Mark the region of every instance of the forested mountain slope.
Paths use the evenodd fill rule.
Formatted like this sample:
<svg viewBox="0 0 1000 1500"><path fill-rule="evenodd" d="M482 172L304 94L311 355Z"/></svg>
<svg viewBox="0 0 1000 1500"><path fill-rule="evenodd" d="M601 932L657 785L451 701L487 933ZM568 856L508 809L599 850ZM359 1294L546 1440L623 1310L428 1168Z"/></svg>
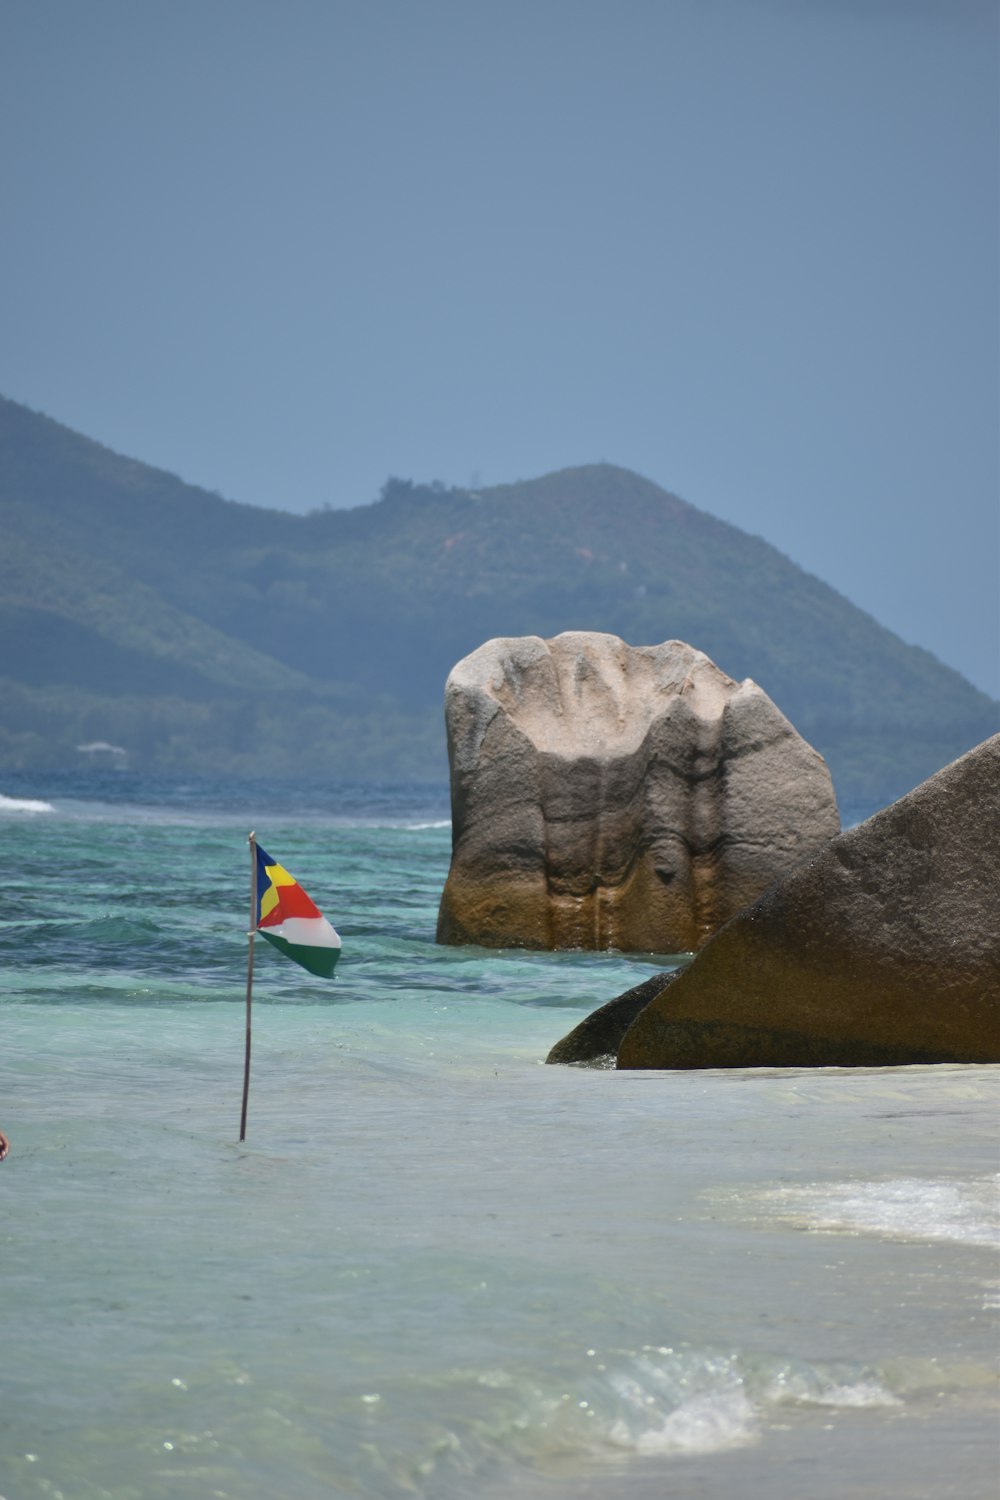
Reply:
<svg viewBox="0 0 1000 1500"><path fill-rule="evenodd" d="M906 644L768 544L712 517L626 470L600 464L476 492L390 480L375 504L302 516L239 505L126 459L13 402L0 400L0 617L7 642L0 719L0 765L73 764L78 743L98 738L122 744L137 767L425 778L446 775L441 700L444 679L454 662L490 636L592 629L614 632L636 645L679 637L707 652L730 676L755 678L828 760L843 804L860 807L890 800L998 728L998 706L927 652Z"/></svg>

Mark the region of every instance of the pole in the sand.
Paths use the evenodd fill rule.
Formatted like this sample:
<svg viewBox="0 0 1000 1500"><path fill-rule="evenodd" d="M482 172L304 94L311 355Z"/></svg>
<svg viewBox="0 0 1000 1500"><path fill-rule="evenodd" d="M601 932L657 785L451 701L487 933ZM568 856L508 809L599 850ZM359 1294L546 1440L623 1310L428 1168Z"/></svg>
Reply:
<svg viewBox="0 0 1000 1500"><path fill-rule="evenodd" d="M248 934L248 956L246 990L245 1063L239 1141L245 1141L250 1070L251 1046L251 1017L254 947L254 940L257 923L257 865L255 832L251 831L248 837L251 867L250 888L250 920Z"/></svg>

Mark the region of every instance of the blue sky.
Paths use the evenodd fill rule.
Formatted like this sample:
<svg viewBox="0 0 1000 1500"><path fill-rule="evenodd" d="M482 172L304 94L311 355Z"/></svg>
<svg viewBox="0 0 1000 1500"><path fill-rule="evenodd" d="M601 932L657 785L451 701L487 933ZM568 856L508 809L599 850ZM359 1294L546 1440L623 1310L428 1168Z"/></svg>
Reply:
<svg viewBox="0 0 1000 1500"><path fill-rule="evenodd" d="M998 6L990 0L245 0L0 0L0 391L115 447L238 500L298 510L371 501L388 475L489 485L601 459L635 469L698 506L766 538L895 630L1000 696L1000 531L998 409Z"/></svg>

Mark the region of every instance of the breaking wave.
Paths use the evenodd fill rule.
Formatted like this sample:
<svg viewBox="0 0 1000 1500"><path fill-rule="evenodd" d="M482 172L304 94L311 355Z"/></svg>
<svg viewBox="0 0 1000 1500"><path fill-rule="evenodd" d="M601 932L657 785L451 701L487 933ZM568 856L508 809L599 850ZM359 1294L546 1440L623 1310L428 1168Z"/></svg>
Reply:
<svg viewBox="0 0 1000 1500"><path fill-rule="evenodd" d="M0 794L0 815L7 814L35 814L52 813L56 810L51 803L42 800L18 798L13 798Z"/></svg>
<svg viewBox="0 0 1000 1500"><path fill-rule="evenodd" d="M756 1445L779 1410L886 1408L901 1405L879 1370L858 1366L829 1367L703 1349L646 1346L643 1350L587 1351L581 1366L565 1374L566 1386L543 1388L509 1370L455 1370L428 1383L419 1404L450 1412L448 1423L429 1423L408 1452L374 1443L369 1452L378 1455L372 1488L380 1494L410 1493L442 1500L469 1494L483 1474L560 1474L598 1470L632 1460L705 1455ZM366 1392L358 1399L377 1432L380 1411L407 1400L400 1389Z"/></svg>

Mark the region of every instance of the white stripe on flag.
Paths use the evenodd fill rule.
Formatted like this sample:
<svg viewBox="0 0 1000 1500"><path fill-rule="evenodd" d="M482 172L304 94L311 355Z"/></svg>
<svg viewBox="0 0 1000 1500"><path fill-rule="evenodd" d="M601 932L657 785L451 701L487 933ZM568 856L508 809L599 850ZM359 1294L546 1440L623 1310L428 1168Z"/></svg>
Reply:
<svg viewBox="0 0 1000 1500"><path fill-rule="evenodd" d="M289 917L279 924L260 929L274 936L281 937L292 946L341 948L341 941L339 936L326 918L321 917Z"/></svg>

